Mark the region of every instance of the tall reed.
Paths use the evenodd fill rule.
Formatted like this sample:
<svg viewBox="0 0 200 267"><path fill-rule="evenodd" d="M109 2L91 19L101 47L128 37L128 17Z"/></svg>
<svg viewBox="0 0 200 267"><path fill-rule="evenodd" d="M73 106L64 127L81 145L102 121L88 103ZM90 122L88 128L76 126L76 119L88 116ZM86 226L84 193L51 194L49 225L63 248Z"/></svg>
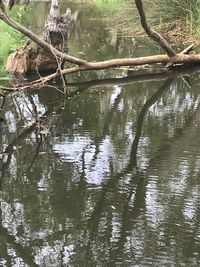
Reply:
<svg viewBox="0 0 200 267"><path fill-rule="evenodd" d="M175 27L179 27L182 32L185 33L190 34L188 35L198 36L200 31L199 27L200 25L200 0L156 0L151 2L153 3L152 7L152 12L154 20L157 21L157 25L159 23L168 30L171 30L177 28ZM148 4L148 0L147 3L145 4Z"/></svg>

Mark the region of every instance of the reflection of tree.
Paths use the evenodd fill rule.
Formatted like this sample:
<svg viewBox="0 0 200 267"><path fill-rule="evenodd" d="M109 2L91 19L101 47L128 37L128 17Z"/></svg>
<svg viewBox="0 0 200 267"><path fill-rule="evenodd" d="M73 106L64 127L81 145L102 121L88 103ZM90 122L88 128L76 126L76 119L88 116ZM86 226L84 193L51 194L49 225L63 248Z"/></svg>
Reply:
<svg viewBox="0 0 200 267"><path fill-rule="evenodd" d="M26 129L22 130L18 136L8 145L4 151L4 155L6 156L6 160L2 163L1 170L0 186L1 188L3 180L5 173L5 172L9 165L14 151L14 147L22 140L36 129L38 125L38 119L37 115L38 114L34 114L34 122L29 126L26 127ZM53 106L53 109L48 110L41 116L43 119L45 118L54 111L56 110ZM59 104L57 109L59 109L62 107L63 103L60 106ZM34 109L36 108L34 105ZM35 116L36 115L36 118ZM38 152L38 149L37 150Z"/></svg>
<svg viewBox="0 0 200 267"><path fill-rule="evenodd" d="M163 94L164 90L170 86L173 80L173 78L168 78L164 83L153 96L148 99L144 105L138 117L137 127L136 128L136 132L132 147L131 151L129 165L131 165L127 167L128 169L132 167L130 166L137 166L137 161L136 159L139 141L141 135L142 129L143 124L145 116L148 110L158 99Z"/></svg>
<svg viewBox="0 0 200 267"><path fill-rule="evenodd" d="M146 101L138 115L135 136L128 156L125 160L127 164L117 174L113 156L114 152L110 152L109 165L109 171L105 174L106 178L99 187L90 189L86 178L87 158L87 145L80 152L80 167L78 171L75 164L67 162L62 163L58 155L52 153L51 139L43 140L42 144L35 139L31 146L32 155L31 153L32 163L30 168L30 161L24 157L18 163L23 170L18 171L19 181L6 180L5 171L2 180L3 190L10 192L16 187L23 188L23 175L29 175L28 185L21 193L21 201L24 206L24 215L21 227L24 230L30 226L30 230L26 232L26 246L29 250L23 252L27 255L35 255L47 247L54 248L55 252L49 251L50 256L56 261L56 254L63 253L68 246L73 244L70 257L70 262L78 266L89 261L88 265L96 261L101 263L101 256L109 260L114 266L118 259L129 258L132 250L132 262L137 259L135 253L137 249L131 233L137 230L137 222L147 211L147 187L151 175L161 175L167 171L164 167L158 170L154 169L154 164L157 159L152 153L147 169L143 172L137 165L137 154L142 128L146 131L145 124L148 119L146 115L152 105L154 105L169 86L174 78L169 78L164 83L150 98ZM184 146L187 142L187 138L192 139L195 127L195 116L198 116L199 108L195 112L191 112L182 134L176 135L169 141L167 146L159 148L160 162L167 160L172 164L182 152ZM121 91L116 96L112 106L108 111L102 124L101 131L97 131L89 143L94 146L92 163L96 161L96 156L99 150L99 145L111 131L113 120L120 101L124 96ZM10 143L7 148L8 158L14 154L13 146L24 145L25 152L31 148L22 141L36 132L37 125L35 121L31 128L23 130L19 136ZM61 110L57 112L59 124L53 123L50 111L59 109L64 104L59 102L46 114L45 121L51 125L58 127L58 129L52 128L53 134L59 133L59 127L66 118L65 111ZM48 179L48 191L39 193L38 186L41 177ZM166 222L163 226L166 232L173 235L167 228L172 222L173 211L172 207L166 215ZM192 184L186 187L184 195L176 200L182 202L181 210L184 208L184 198L189 196L187 189L192 190ZM41 157L39 152L42 145L46 146L46 150L50 149L50 152ZM31 110L33 116L37 117L38 110L33 102ZM3 170L7 170L11 161L3 162ZM190 164L190 174L194 174L194 160ZM38 237L36 233L43 231L47 232L43 238ZM152 234L151 228L146 221L146 231ZM35 175L28 172L33 166L36 170ZM66 105L66 113L70 115L70 105ZM198 209L196 209L195 219L198 223ZM23 231L19 232L20 238L25 238ZM183 214L179 214L178 218L184 219ZM16 253L25 262L24 257ZM124 115L122 123L127 120ZM11 198L7 203L11 202L15 200ZM31 217L32 225L28 225ZM15 238L15 233L11 233L12 237ZM62 258L58 264L62 265ZM128 245L130 250L125 251ZM14 215L14 210L9 213ZM145 239L145 234L140 238ZM20 239L15 242L20 244ZM9 183L13 186L9 189ZM28 98L29 104L32 99ZM140 98L144 100L144 95Z"/></svg>
<svg viewBox="0 0 200 267"><path fill-rule="evenodd" d="M32 106L33 113L30 108L31 107L26 107L32 115L34 120L32 124L21 131L17 137L13 139L10 143L5 149L3 153L3 161L1 162L0 175L0 187L2 191L2 186L6 172L10 164L13 157L13 153L15 152L15 147L30 134L35 131L37 147L36 148L36 153L33 158L29 167L28 170L29 171L38 156L40 147L42 143L43 138L38 131L38 122L43 123L41 122L45 120L53 113L51 112L59 111L63 105L63 102L57 102L57 106L53 106L53 107L46 111L41 115L38 114L37 108L31 96L29 99ZM0 234L2 242L0 252L2 258L6 259L8 267L11 261L11 257L8 253L8 247L11 247L15 252L17 257L21 258L25 264L28 264L28 266L39 266L34 262L34 258L32 255L32 250L29 246L24 247L17 242L15 236L8 233L7 229L3 227L2 221L3 221L2 215L2 211L0 208ZM37 240L38 244L41 240ZM25 102L27 106L29 105Z"/></svg>
<svg viewBox="0 0 200 267"><path fill-rule="evenodd" d="M140 174L137 170L137 163L136 158L138 146L139 141L145 116L149 108L155 103L165 90L165 89L169 87L173 80L169 77L154 95L147 100L138 116L138 120L135 137L133 142L129 160L127 166L119 173L115 175L111 173L111 179L108 179L108 182L103 185L99 199L96 203L87 224L87 230L85 233L87 237L86 254L92 253L92 246L99 233L99 229L101 221L101 217L106 214L107 214L107 224L108 226L107 231L111 231L106 233L110 237L112 234L113 228L111 223L113 216L111 212L112 208L107 212L105 211L106 203L109 203L112 207L112 202L110 204L111 197L112 195L113 200L116 199L115 194L119 194L120 200L120 205L122 206L120 231L118 235L120 237L116 245L111 244L114 249L110 251L110 259L116 259L122 253L125 244L127 233L126 229L129 224L130 226L130 219L136 219L139 215L141 210L145 210L145 200L146 188L147 180L144 178L142 173ZM127 175L131 175L127 188L126 194L120 193L119 187L120 183L124 180ZM130 202L134 194L134 200L132 206L133 207L130 211ZM91 258L93 255L87 255L87 259ZM114 207L117 203L113 203Z"/></svg>
<svg viewBox="0 0 200 267"><path fill-rule="evenodd" d="M147 174L139 173L137 171L133 173L132 178L130 178L128 188L125 194L120 194L119 185L128 174L130 172L132 172L132 168L136 167L136 159L138 144L142 128L142 124L144 120L145 115L149 107L154 104L164 91L171 83L174 79L168 79L152 97L148 99L140 112L134 141L133 142L130 159L128 164L126 168L119 174L113 176L111 170L110 174L112 178L108 180L108 182L104 184L101 191L101 195L95 206L88 222L87 231L88 235L85 236L86 240L87 259L91 259L93 250L94 242L97 242L96 238L98 237L102 218L107 216L107 228L106 232L107 236L111 236L112 229L111 222L113 218L112 213L116 212L111 212L112 208L111 207L109 212L105 210L108 202L111 206L119 204L111 201L117 199L116 194L119 194L120 200L120 205L123 207L120 221L121 225L121 229L118 235L120 237L116 244L109 245L109 241L107 240L109 246L115 249L110 251L110 259L113 259L116 263L118 256L120 260L120 253L123 254L123 249L125 245L128 230L131 224L131 221L135 221L142 211L144 212L145 208L145 197L146 193L147 177L153 170L150 168L147 169ZM185 138L188 138L189 131L191 131L191 128L188 128L188 134L185 135ZM182 141L179 135L179 142L183 144L187 141L183 142ZM164 148L168 150L171 147L173 151L173 146L171 146ZM192 122L191 118L187 121ZM103 245L106 247L105 240ZM173 215L169 215L171 219ZM176 136L175 138L175 144L176 142ZM129 207L131 202L131 208ZM132 204L132 199L134 199ZM117 208L118 211L118 205Z"/></svg>
<svg viewBox="0 0 200 267"><path fill-rule="evenodd" d="M6 266L12 266L12 258L8 253L8 248L11 249L13 249L17 257L21 258L23 260L24 264L26 264L29 266L34 266L32 267L38 266L34 261L34 257L30 254L32 254L32 250L29 247L25 246L25 247L21 245L18 243L13 235L9 234L8 230L3 226L2 221L3 221L2 214L2 209L0 208L0 253L0 258L3 259L3 257L6 261Z"/></svg>

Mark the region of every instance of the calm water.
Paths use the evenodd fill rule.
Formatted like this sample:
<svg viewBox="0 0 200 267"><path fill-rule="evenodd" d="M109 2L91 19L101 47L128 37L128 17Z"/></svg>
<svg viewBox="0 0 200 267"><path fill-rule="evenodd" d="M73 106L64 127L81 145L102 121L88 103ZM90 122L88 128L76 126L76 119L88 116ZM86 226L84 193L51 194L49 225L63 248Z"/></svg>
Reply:
<svg viewBox="0 0 200 267"><path fill-rule="evenodd" d="M4 121L0 123L0 249L0 266L118 266L200 266L200 103L199 90L200 86L199 69L189 72L143 75L144 71L127 73L127 70L110 71L78 75L69 78L69 90L76 92L69 99L65 99L62 93L52 88L47 87L37 91L16 92L1 100L1 105ZM99 11L92 6L80 6L81 12L72 6L73 13L79 13L74 25L75 31L72 35L70 48L73 53L95 60L146 53L154 50L154 45L148 44L148 49L142 47L144 43L132 37L126 38L117 35L113 42L113 35L106 29L105 18L97 22ZM0 80L0 85L8 85L8 81ZM17 82L15 78L11 78L10 83ZM37 7L42 10L43 5ZM59 82L55 85L59 88Z"/></svg>

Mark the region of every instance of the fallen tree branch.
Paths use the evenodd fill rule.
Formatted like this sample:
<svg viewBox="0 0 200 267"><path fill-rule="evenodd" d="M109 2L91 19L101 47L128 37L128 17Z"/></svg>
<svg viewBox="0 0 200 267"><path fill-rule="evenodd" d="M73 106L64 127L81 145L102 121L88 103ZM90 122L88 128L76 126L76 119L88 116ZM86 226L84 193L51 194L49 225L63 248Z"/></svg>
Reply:
<svg viewBox="0 0 200 267"><path fill-rule="evenodd" d="M128 66L132 65L136 66L148 64L162 63L166 63L170 60L168 56L160 55L147 57L135 58L115 59L94 63L96 62L88 62L61 52L43 40L42 40L35 34L17 22L7 16L5 13L1 12L0 15L0 19L2 20L10 26L14 28L20 32L25 35L33 41L38 45L66 61L77 65L80 66L80 70L98 70L102 69L109 68L124 66ZM174 52L173 56L176 55ZM68 72L71 73L71 71Z"/></svg>
<svg viewBox="0 0 200 267"><path fill-rule="evenodd" d="M178 68L171 71L167 71L147 73L138 73L133 71L132 70L128 76L119 78L111 78L92 80L83 82L73 83L67 83L67 87L69 90L67 96L79 93L86 89L104 87L104 88L111 85L125 85L142 82L146 82L159 81L165 80L168 78L182 78L186 79L188 77L192 74L196 74L200 72L199 66L194 66L191 68ZM45 85L45 88L53 88L63 94L63 91L55 86L48 84L47 87L43 81L42 83L42 77L40 82L39 79L35 81L18 84L11 87L0 86L0 90L3 92L4 91L8 94L13 92L17 90L23 90L32 89L30 90L41 88ZM74 88L78 88L79 89L74 92ZM50 80L54 78L49 78ZM49 76L45 77L45 79Z"/></svg>
<svg viewBox="0 0 200 267"><path fill-rule="evenodd" d="M180 54L189 54L192 50L194 48L194 44L192 44L190 45L183 50Z"/></svg>
<svg viewBox="0 0 200 267"><path fill-rule="evenodd" d="M124 66L136 66L156 64L165 63L167 64L169 62L173 65L175 64L194 63L200 63L200 54L196 55L191 55L177 54L177 56L173 58L169 61L169 56L165 55L160 55L144 57L136 58L116 59L112 60L104 61L96 63L90 63L87 67L85 66L78 66L62 70L60 73L54 73L36 80L35 83L45 83L55 78L60 76L62 74L63 76L68 74L75 73L83 71L96 70L119 67Z"/></svg>

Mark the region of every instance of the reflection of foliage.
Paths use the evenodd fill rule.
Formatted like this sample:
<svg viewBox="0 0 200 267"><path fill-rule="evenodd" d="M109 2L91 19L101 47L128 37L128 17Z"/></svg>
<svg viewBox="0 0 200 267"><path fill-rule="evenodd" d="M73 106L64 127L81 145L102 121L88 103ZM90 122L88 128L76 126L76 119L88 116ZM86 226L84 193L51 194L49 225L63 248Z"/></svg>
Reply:
<svg viewBox="0 0 200 267"><path fill-rule="evenodd" d="M196 0L157 0L155 1L144 1L144 5L150 24L158 29L165 34L170 38L176 43L182 40L185 35L185 38L194 37L199 37L199 29L200 5L200 1ZM133 1L126 1L122 4L119 0L118 5L121 5L120 12L116 12L113 19L111 15L107 20L111 20L111 28L112 32L116 27L123 29L122 32L129 35L133 35L137 33L143 32L140 25L137 12L135 11ZM114 21L118 21L117 25L114 24Z"/></svg>
<svg viewBox="0 0 200 267"><path fill-rule="evenodd" d="M120 1L122 0L114 1L107 1L106 5L103 1L100 0L96 3L100 2L101 4L102 5L98 5L104 16L106 16L105 22L107 27L114 37L115 35L126 36L133 36L140 31L141 31L140 24L141 23L134 23L139 20L138 19L134 4L130 1Z"/></svg>
<svg viewBox="0 0 200 267"><path fill-rule="evenodd" d="M120 3L120 9L116 12L109 14L103 13L98 10L94 4L80 6L82 7L78 11L74 5L71 10L77 10L73 13L73 20L71 32L71 40L69 44L69 51L73 54L78 54L85 59L94 61L113 58L141 56L148 54L153 54L152 50L155 49L154 44L153 45L145 39L135 37L134 33L136 32L135 28L132 25L132 11L131 7L135 6L125 3ZM146 50L140 48L146 45ZM124 35L129 36L129 38L123 38ZM131 35L129 31L129 25L131 29ZM128 25L125 21L126 19L129 24Z"/></svg>
<svg viewBox="0 0 200 267"><path fill-rule="evenodd" d="M144 6L147 13L148 18L151 25L156 28L164 34L165 34L175 42L179 42L184 38L195 37L199 37L199 28L200 6L200 2L196 0L158 0L154 1L144 1ZM143 33L133 1L128 1L96 0L95 2L100 11L106 16L106 18L109 30L114 34L122 34L126 36L132 36Z"/></svg>

